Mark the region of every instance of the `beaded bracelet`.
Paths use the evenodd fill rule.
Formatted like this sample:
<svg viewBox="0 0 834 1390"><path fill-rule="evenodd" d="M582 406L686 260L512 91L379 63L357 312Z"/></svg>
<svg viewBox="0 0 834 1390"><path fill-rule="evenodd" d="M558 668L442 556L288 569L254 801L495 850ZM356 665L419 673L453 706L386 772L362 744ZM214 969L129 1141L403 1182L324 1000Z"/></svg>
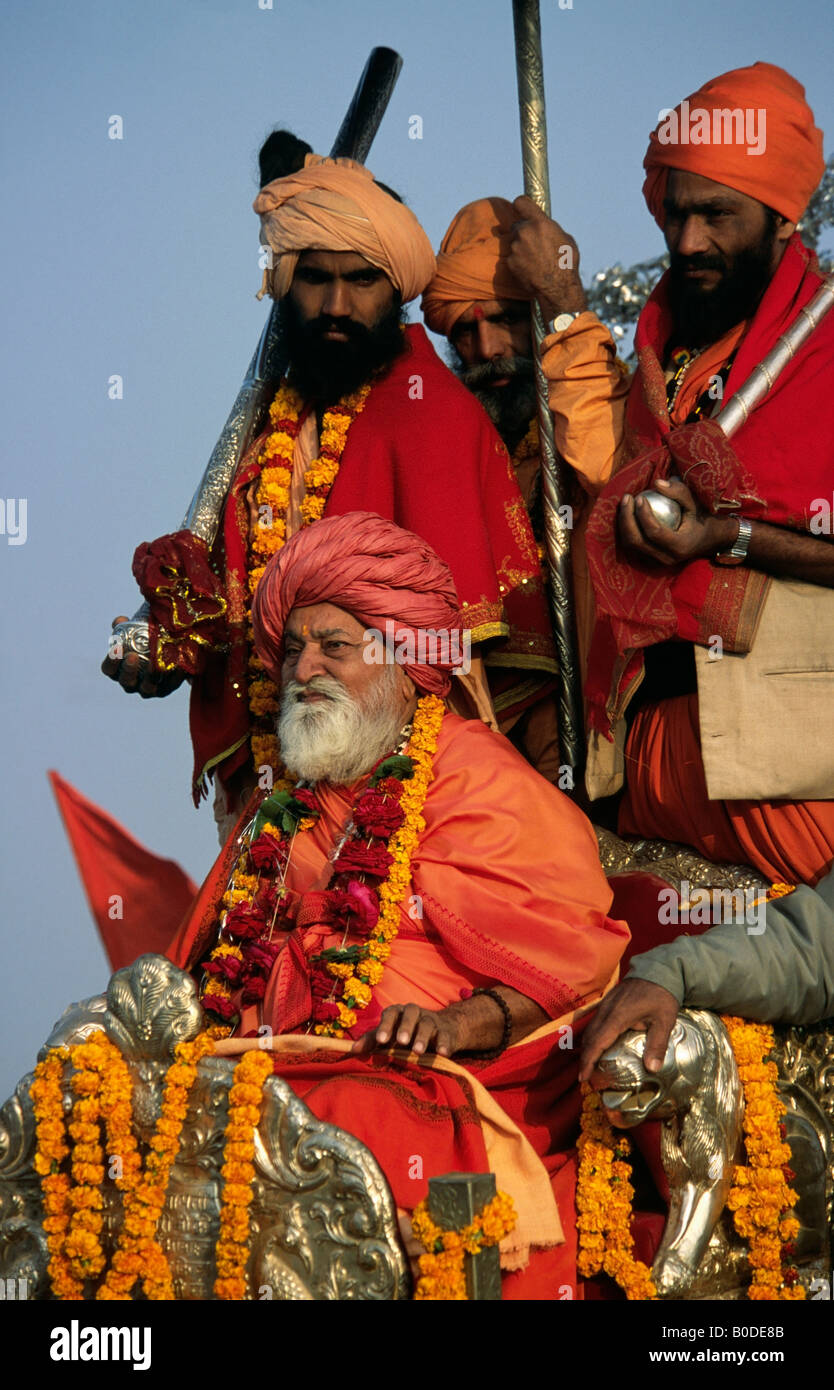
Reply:
<svg viewBox="0 0 834 1390"><path fill-rule="evenodd" d="M500 1008L504 1017L504 1026L501 1040L497 1046L489 1050L479 1051L475 1054L479 1060L487 1060L499 1056L508 1046L512 1032L513 1024L513 1017L509 1006L504 998L495 990L491 988L478 988L472 991L472 997L479 995L486 995L496 1002Z"/></svg>

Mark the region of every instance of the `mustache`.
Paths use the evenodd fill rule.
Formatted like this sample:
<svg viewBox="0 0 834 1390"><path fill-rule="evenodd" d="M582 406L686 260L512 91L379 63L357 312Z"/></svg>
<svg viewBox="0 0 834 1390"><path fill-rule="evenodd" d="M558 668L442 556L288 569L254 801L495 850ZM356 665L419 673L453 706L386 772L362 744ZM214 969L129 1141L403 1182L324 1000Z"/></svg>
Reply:
<svg viewBox="0 0 834 1390"><path fill-rule="evenodd" d="M303 327L303 333L310 340L317 342L323 339L324 334L329 331L338 331L344 334L350 343L359 343L366 342L374 336L372 330L362 324L356 322L349 317L334 317L321 315L306 322ZM345 348L345 344L328 342L325 346L329 348Z"/></svg>
<svg viewBox="0 0 834 1390"><path fill-rule="evenodd" d="M495 380L508 377L533 378L534 364L532 357L520 356L509 356L488 362L461 368L459 372L460 381L470 390L487 387Z"/></svg>
<svg viewBox="0 0 834 1390"><path fill-rule="evenodd" d="M689 256L684 256L676 254L670 257L670 270L673 275L679 275L688 270L711 270L722 271L726 270L726 262L722 256L703 253Z"/></svg>
<svg viewBox="0 0 834 1390"><path fill-rule="evenodd" d="M289 705L300 702L305 695L312 693L318 694L333 702L343 704L353 702L344 685L334 677L322 676L315 676L303 684L293 679L286 682L282 690L282 703Z"/></svg>

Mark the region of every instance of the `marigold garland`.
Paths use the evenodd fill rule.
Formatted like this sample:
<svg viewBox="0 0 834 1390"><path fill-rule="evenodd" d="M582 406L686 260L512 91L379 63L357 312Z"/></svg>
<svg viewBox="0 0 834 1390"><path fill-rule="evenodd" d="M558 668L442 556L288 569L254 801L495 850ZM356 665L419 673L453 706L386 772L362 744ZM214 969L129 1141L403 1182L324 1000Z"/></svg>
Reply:
<svg viewBox="0 0 834 1390"><path fill-rule="evenodd" d="M261 469L255 496L259 522L252 540L248 581L251 600L268 561L286 542L286 513L289 505L295 443L301 428L302 397L292 388L284 383L274 397L269 412L272 429L258 458ZM322 422L319 457L312 462L304 474L305 495L301 505L302 527L323 516L329 494L338 473L350 426L364 408L371 390L367 382L356 392L346 397L325 412ZM251 625L249 631L249 705L254 724L251 738L254 766L280 767L280 755L274 732L274 722L278 707L278 692L254 649Z"/></svg>
<svg viewBox="0 0 834 1390"><path fill-rule="evenodd" d="M245 1053L235 1069L230 1096L229 1114L225 1137L224 1162L221 1170L224 1181L220 1221L220 1232L216 1248L216 1278L213 1292L222 1300L243 1300L246 1296L246 1267L249 1254L250 1208L254 1175L255 1130L259 1121L265 1082L274 1069L271 1052L253 1049Z"/></svg>
<svg viewBox="0 0 834 1390"><path fill-rule="evenodd" d="M103 1032L97 1032L82 1044L52 1050L37 1067L31 1091L36 1121L35 1168L42 1180L51 1287L57 1299L82 1299L85 1282L101 1274L106 1262L99 1239L102 1223L104 1170L100 1120L104 1114L109 1156L121 1162L114 1180L123 1197L123 1218L111 1266L96 1293L97 1299L128 1299L139 1276L146 1296L151 1300L174 1299L173 1285L167 1260L155 1234L177 1150L199 1058L214 1050L214 1036L208 1032L175 1047L175 1059L166 1075L162 1106L143 1171L132 1123L130 1074L124 1057ZM61 1083L67 1062L76 1068L70 1083L77 1097L69 1127L72 1145L67 1144ZM70 1153L72 1179L59 1168Z"/></svg>
<svg viewBox="0 0 834 1390"><path fill-rule="evenodd" d="M69 1048L54 1048L37 1064L30 1092L36 1121L36 1145L34 1166L41 1179L44 1211L43 1228L46 1234L49 1253L48 1274L55 1297L62 1300L79 1300L83 1298L83 1282L73 1275L64 1247L71 1214L70 1199L70 1177L60 1169L68 1153L65 1128L63 1094L61 1085L64 1069L70 1058Z"/></svg>
<svg viewBox="0 0 834 1390"><path fill-rule="evenodd" d="M744 1094L744 1132L747 1163L736 1166L727 1202L737 1233L748 1242L752 1281L747 1292L750 1300L803 1300L807 1295L790 1260L799 1223L789 1212L799 1198L791 1187L790 1148L784 1141L784 1105L778 1094L776 1064L764 1060L775 1045L772 1027L722 1015L733 1049ZM587 1278L603 1270L621 1286L629 1299L654 1299L657 1294L647 1265L634 1259L630 1223L633 1194L630 1165L625 1161L631 1146L624 1135L615 1133L606 1116L600 1095L584 1086L579 1150L580 1160L576 1194L579 1240L578 1273Z"/></svg>
<svg viewBox="0 0 834 1390"><path fill-rule="evenodd" d="M538 420L534 415L525 434L512 453L512 466L516 471L522 463L533 457L538 457L541 452L540 448Z"/></svg>
<svg viewBox="0 0 834 1390"><path fill-rule="evenodd" d="M778 1071L775 1062L765 1060L774 1047L774 1033L770 1025L749 1022L733 1016L721 1016L730 1037L744 1093L745 1104L743 1124L746 1164L736 1166L727 1205L739 1235L748 1242L750 1267L754 1275L747 1295L752 1301L803 1300L807 1296L791 1260L800 1223L790 1214L799 1197L789 1184L794 1175L789 1166L792 1151L785 1141L784 1104L777 1090Z"/></svg>
<svg viewBox="0 0 834 1390"><path fill-rule="evenodd" d="M432 1301L465 1301L467 1297L465 1270L465 1254L475 1255L482 1249L498 1244L517 1225L517 1216L511 1196L500 1191L465 1228L458 1231L442 1228L435 1223L429 1214L427 1198L417 1205L412 1216L412 1231L428 1253L419 1257L420 1276L414 1295L415 1300Z"/></svg>
<svg viewBox="0 0 834 1390"><path fill-rule="evenodd" d="M605 1113L600 1095L584 1084L580 1137L578 1142L579 1162L576 1197L579 1252L576 1270L586 1279L602 1271L615 1280L624 1291L629 1300L655 1300L657 1295L648 1265L634 1258L630 1225L633 1190L631 1183L631 1166L627 1161L631 1144L623 1134L615 1134Z"/></svg>

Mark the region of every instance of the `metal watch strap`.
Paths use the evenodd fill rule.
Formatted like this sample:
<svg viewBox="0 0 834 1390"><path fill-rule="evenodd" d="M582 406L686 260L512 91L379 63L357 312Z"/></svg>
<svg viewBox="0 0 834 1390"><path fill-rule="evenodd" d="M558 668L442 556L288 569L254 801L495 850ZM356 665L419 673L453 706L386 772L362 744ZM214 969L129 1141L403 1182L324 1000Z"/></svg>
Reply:
<svg viewBox="0 0 834 1390"><path fill-rule="evenodd" d="M726 566L736 566L746 561L752 532L752 523L744 517L738 518L739 528L735 542L729 549L718 552L714 558L716 563Z"/></svg>

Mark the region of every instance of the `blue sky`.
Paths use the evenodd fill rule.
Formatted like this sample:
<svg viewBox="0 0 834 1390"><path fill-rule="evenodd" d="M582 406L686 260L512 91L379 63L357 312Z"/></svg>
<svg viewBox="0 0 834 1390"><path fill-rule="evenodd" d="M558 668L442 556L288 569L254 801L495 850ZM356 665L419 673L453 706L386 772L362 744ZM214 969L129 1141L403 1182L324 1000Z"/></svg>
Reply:
<svg viewBox="0 0 834 1390"><path fill-rule="evenodd" d="M191 807L186 691L159 703L126 696L98 672L112 616L138 604L130 563L137 543L176 529L225 419L262 326L254 199L257 146L273 126L285 123L323 152L329 147L371 46L389 44L405 57L403 73L369 160L372 170L403 193L436 246L455 210L473 197L522 191L510 0L306 0L260 8L258 0L74 0L74 4L5 0L0 21L5 67L2 100L4 219L3 453L0 497L27 500L27 542L14 546L0 533L0 582L3 588L0 718L4 755L0 1101L26 1069L65 1003L102 989L109 975L45 778L51 765L156 851L176 858L199 881L216 852L212 812ZM804 83L830 153L834 145L830 0L807 0L801 9L772 0L704 0L696 7L674 7L666 0L573 0L572 8L541 0L554 214L579 240L583 277L618 259L628 263L658 254L663 242L640 197L642 154L659 112L720 71L760 59L782 64ZM108 379L123 376L123 400L108 399ZM112 115L123 118L124 139L107 138ZM422 140L408 138L412 115L422 116Z"/></svg>

